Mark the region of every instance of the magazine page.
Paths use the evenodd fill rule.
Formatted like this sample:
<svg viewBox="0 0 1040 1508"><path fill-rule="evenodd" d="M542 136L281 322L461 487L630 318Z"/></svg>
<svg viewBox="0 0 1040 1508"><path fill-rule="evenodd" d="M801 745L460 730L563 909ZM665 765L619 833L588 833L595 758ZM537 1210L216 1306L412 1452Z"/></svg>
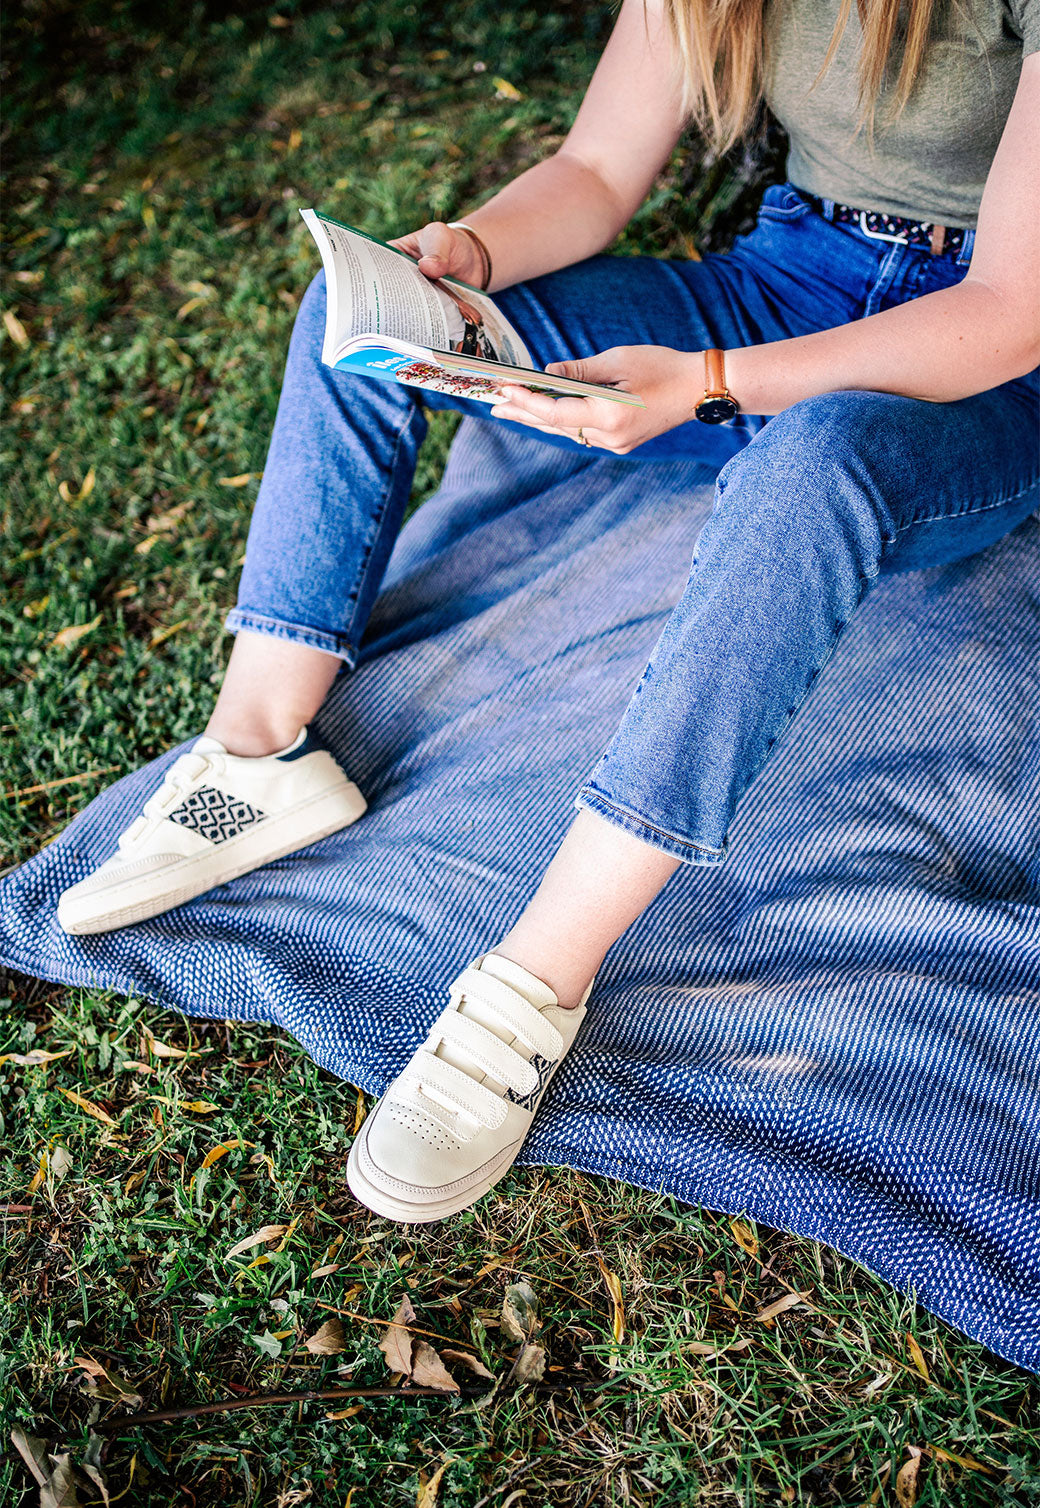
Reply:
<svg viewBox="0 0 1040 1508"><path fill-rule="evenodd" d="M379 336L517 365L531 365L531 357L518 334L486 295L453 278L430 282L407 255L308 208L301 213L321 252L329 295L322 359L332 366L350 339L362 335Z"/></svg>
<svg viewBox="0 0 1040 1508"><path fill-rule="evenodd" d="M492 404L500 402L502 385L512 383L543 391L552 396L574 396L597 397L633 406L646 407L640 397L623 389L608 387L485 360L388 338L380 339L363 336L348 342L337 351L335 369L360 372Z"/></svg>

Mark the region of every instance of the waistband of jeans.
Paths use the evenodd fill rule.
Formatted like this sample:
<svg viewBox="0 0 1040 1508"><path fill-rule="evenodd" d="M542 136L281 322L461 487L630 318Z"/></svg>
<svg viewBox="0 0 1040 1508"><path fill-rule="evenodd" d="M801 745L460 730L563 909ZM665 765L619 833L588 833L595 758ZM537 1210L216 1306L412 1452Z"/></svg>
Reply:
<svg viewBox="0 0 1040 1508"><path fill-rule="evenodd" d="M832 222L854 224L865 235L873 239L925 249L933 255L955 256L958 262L966 263L970 260L975 238L975 228L949 228L933 222L922 222L906 217L858 208L821 197L802 189L796 190L815 212Z"/></svg>

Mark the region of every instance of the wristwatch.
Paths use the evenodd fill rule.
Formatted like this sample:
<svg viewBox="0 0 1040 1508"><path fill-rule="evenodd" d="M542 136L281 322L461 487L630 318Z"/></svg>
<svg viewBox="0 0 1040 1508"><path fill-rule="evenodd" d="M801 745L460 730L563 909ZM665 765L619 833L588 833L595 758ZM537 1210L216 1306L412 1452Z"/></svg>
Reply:
<svg viewBox="0 0 1040 1508"><path fill-rule="evenodd" d="M704 351L705 363L705 395L696 405L694 415L699 421L710 424L724 423L735 417L739 411L739 404L730 394L726 386L724 366L724 354L721 349L714 348Z"/></svg>

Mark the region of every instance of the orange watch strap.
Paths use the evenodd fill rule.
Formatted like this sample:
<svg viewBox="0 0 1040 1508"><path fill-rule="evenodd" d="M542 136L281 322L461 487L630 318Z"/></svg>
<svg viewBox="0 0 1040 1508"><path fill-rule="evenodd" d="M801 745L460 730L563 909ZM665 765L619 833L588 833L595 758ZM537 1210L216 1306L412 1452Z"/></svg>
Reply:
<svg viewBox="0 0 1040 1508"><path fill-rule="evenodd" d="M706 394L723 394L727 392L724 364L724 352L716 347L705 351Z"/></svg>

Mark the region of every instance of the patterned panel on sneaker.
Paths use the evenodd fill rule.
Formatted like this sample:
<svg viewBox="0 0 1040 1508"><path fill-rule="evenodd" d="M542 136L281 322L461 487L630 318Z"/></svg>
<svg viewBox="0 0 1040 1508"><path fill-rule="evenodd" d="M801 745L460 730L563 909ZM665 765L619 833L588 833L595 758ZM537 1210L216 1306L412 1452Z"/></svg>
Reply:
<svg viewBox="0 0 1040 1508"><path fill-rule="evenodd" d="M555 1061L546 1059L536 1052L530 1060L538 1075L538 1080L534 1088L527 1095L520 1095L510 1087L502 1097L527 1109L533 1109L535 1102L544 1088L555 1065Z"/></svg>
<svg viewBox="0 0 1040 1508"><path fill-rule="evenodd" d="M265 813L251 806L248 802L211 787L203 787L189 795L179 807L169 813L169 819L198 833L212 843L218 844L234 837L264 818Z"/></svg>

